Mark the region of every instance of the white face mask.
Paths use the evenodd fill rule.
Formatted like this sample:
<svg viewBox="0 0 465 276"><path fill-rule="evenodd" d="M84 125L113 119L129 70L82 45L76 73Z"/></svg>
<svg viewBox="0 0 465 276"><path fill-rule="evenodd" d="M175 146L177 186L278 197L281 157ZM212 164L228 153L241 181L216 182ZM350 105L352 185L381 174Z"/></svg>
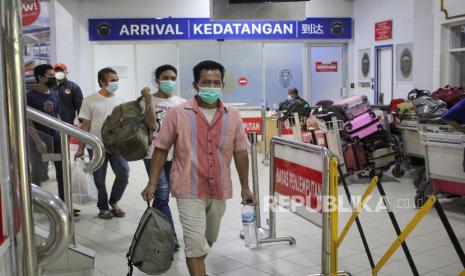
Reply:
<svg viewBox="0 0 465 276"><path fill-rule="evenodd" d="M55 78L60 81L64 79L66 75L65 74L64 72L56 72L55 74Z"/></svg>
<svg viewBox="0 0 465 276"><path fill-rule="evenodd" d="M292 96L288 95L288 99L289 101L293 100Z"/></svg>

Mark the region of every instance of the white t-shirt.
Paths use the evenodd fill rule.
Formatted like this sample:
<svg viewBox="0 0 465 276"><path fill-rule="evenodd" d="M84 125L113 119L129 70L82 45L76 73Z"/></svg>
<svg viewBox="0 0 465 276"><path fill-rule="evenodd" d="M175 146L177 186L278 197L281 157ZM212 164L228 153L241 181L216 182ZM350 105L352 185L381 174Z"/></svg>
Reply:
<svg viewBox="0 0 465 276"><path fill-rule="evenodd" d="M210 109L199 107L200 110L207 119L207 122L208 120L209 124L211 124L217 109L218 108Z"/></svg>
<svg viewBox="0 0 465 276"><path fill-rule="evenodd" d="M101 134L101 130L104 122L107 116L111 115L113 108L123 103L123 100L118 97L114 95L112 96L106 97L97 92L84 98L82 104L78 117L86 120L90 120L91 124L90 133L91 133L102 139Z"/></svg>
<svg viewBox="0 0 465 276"><path fill-rule="evenodd" d="M180 97L174 95L169 98L165 99L152 95L152 107L155 112L161 111L157 115L158 120L159 118L160 128L163 124L163 120L167 113L170 108L186 102L186 100ZM157 133L154 133L152 143L149 147L147 154L146 159L150 159L152 156L154 150L154 146ZM171 148L168 154L167 160L170 161L172 160L173 152L173 148ZM142 101L141 106L145 109L145 101Z"/></svg>

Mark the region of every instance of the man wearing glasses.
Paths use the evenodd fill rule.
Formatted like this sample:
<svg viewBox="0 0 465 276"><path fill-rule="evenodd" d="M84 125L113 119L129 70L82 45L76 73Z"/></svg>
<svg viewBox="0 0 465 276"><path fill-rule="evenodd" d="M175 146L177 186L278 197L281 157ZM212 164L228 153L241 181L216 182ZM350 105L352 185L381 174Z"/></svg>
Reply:
<svg viewBox="0 0 465 276"><path fill-rule="evenodd" d="M250 200L255 204L255 198L248 186L248 140L242 126L242 120L237 109L225 106L220 99L224 85L224 67L219 63L212 61L202 61L194 67L194 88L198 93L194 98L185 103L172 108L168 112L155 142L155 150L152 156L150 179L142 194L143 200L151 200L157 187L157 182L170 148L174 146L171 175L171 193L176 198L181 223L183 227L186 260L190 274L194 276L206 276L205 260L210 248L217 239L221 222L226 206L226 199L232 198L232 186L230 165L233 156L242 188L241 195L243 201Z"/></svg>

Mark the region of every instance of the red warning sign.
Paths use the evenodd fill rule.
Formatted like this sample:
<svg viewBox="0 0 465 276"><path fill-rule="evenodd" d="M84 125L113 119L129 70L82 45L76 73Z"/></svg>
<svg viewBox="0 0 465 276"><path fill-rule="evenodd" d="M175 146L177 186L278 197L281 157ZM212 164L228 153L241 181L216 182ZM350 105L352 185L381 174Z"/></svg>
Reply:
<svg viewBox="0 0 465 276"><path fill-rule="evenodd" d="M238 83L240 86L247 86L248 82L248 79L245 77L243 76L239 78Z"/></svg>
<svg viewBox="0 0 465 276"><path fill-rule="evenodd" d="M319 61L317 62L316 63L316 72L337 72L338 68L338 65L336 61L330 62L323 62Z"/></svg>
<svg viewBox="0 0 465 276"><path fill-rule="evenodd" d="M262 133L262 119L261 117L258 117L254 118L242 118L244 129L246 133L257 133L257 135L261 135Z"/></svg>
<svg viewBox="0 0 465 276"><path fill-rule="evenodd" d="M39 16L41 11L41 7L40 2L39 0L22 0L22 27L27 26L33 23L37 20Z"/></svg>

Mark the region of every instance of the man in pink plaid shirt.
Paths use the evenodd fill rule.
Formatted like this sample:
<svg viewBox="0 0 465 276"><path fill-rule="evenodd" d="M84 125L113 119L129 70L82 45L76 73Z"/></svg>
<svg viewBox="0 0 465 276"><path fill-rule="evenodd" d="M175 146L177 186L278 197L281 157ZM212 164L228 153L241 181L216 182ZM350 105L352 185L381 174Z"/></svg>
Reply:
<svg viewBox="0 0 465 276"><path fill-rule="evenodd" d="M226 206L226 199L232 198L232 186L230 166L233 156L242 188L241 195L243 201L250 200L255 204L256 200L248 185L248 173L249 163L247 150L249 145L238 110L232 107L225 106L220 99L224 85L224 67L219 63L212 61L202 61L194 67L194 81L193 85L198 94L192 99L187 102L169 110L155 142L155 150L153 155L149 183L142 193L143 200L151 200L156 189L156 184L169 150L174 145L171 175L171 193L176 198L181 223L183 228L186 260L190 274L194 276L205 276L205 258L210 248L217 239L221 222Z"/></svg>

